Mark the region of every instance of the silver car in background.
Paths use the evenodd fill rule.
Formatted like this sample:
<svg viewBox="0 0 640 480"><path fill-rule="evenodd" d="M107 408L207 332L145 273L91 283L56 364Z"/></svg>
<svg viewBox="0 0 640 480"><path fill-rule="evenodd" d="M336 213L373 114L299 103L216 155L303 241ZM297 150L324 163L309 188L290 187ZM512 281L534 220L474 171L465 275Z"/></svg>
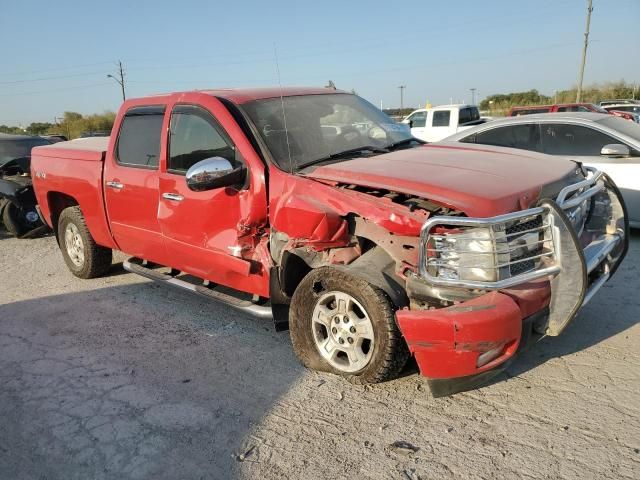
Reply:
<svg viewBox="0 0 640 480"><path fill-rule="evenodd" d="M446 138L443 142L458 142L482 144L530 150L552 155L570 158L601 170L611 177L621 191L627 207L630 225L635 228L640 228L640 125L612 115L581 112L537 114L499 119L469 129Z"/></svg>

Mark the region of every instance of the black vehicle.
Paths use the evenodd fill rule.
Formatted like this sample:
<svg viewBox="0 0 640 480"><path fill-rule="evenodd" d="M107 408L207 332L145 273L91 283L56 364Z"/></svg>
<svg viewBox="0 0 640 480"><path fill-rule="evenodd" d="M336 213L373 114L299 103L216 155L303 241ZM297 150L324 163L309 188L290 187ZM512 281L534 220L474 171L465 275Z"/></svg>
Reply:
<svg viewBox="0 0 640 480"><path fill-rule="evenodd" d="M0 219L9 233L17 237L33 236L47 229L40 219L36 206L36 200L33 189L30 174L30 165L31 149L36 146L47 145L52 142L44 138L33 136L0 134Z"/></svg>

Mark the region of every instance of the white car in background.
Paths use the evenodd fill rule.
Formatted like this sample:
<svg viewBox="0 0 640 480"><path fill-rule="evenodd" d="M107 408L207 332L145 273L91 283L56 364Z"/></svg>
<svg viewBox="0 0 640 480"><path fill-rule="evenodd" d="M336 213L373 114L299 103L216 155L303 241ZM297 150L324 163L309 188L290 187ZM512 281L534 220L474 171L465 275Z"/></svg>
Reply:
<svg viewBox="0 0 640 480"><path fill-rule="evenodd" d="M608 111L619 111L631 114L635 117L635 122L640 124L640 102L634 103L631 101L622 101L618 103L608 103L601 107Z"/></svg>
<svg viewBox="0 0 640 480"><path fill-rule="evenodd" d="M640 125L612 115L596 113L570 112L572 113L559 113L537 114L499 119L453 135L444 141L448 141L482 144L523 149L574 159L604 172L612 178L620 190L627 206L630 225L640 229Z"/></svg>
<svg viewBox="0 0 640 480"><path fill-rule="evenodd" d="M444 105L427 109L419 109L414 111L403 119L401 123L408 124L411 130L412 135L417 138L427 142L434 142L439 141L451 135L487 121L488 120L480 117L480 113L477 106L464 104L456 104L454 105Z"/></svg>

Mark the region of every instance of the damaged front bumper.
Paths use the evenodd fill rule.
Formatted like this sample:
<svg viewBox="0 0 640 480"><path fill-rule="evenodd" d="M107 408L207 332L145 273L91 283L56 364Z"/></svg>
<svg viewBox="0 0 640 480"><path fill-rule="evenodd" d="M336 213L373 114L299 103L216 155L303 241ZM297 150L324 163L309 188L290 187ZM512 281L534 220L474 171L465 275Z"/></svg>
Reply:
<svg viewBox="0 0 640 480"><path fill-rule="evenodd" d="M539 232L550 252L532 271L489 282L468 281L464 279L436 278L423 268L422 276L409 279L409 292L420 292L420 283L448 291L457 289L475 292L471 298L461 301L458 297L453 305L437 309L403 309L396 313L397 322L423 375L427 377L434 396L442 396L477 387L502 371L533 335L558 336L576 315L579 309L589 301L615 271L626 254L629 234L625 207L616 185L600 172L590 171L590 178L562 191L556 200L544 200L534 209L507 216L484 219L452 219L443 217L427 221L423 237L425 246L430 231L438 225L491 225L509 218L541 215L543 219ZM571 215L579 205L588 201L590 213L577 222ZM421 267L428 265L426 255L421 255ZM597 211L606 203L604 213Z"/></svg>

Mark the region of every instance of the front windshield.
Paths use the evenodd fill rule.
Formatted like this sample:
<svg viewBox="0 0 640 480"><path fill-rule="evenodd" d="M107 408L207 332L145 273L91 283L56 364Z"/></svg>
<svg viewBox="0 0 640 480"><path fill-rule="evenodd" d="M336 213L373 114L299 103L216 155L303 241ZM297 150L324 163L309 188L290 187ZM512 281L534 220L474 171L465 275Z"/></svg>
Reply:
<svg viewBox="0 0 640 480"><path fill-rule="evenodd" d="M14 159L28 157L31 155L31 149L36 146L49 145L49 141L43 138L33 137L35 138L17 139L10 139L4 140L0 139L0 165L4 164Z"/></svg>
<svg viewBox="0 0 640 480"><path fill-rule="evenodd" d="M395 144L408 141L413 138L407 126L395 122L380 110L355 94L328 94L292 96L251 101L243 106L279 167L285 170L296 170L310 164L349 151L387 148Z"/></svg>

